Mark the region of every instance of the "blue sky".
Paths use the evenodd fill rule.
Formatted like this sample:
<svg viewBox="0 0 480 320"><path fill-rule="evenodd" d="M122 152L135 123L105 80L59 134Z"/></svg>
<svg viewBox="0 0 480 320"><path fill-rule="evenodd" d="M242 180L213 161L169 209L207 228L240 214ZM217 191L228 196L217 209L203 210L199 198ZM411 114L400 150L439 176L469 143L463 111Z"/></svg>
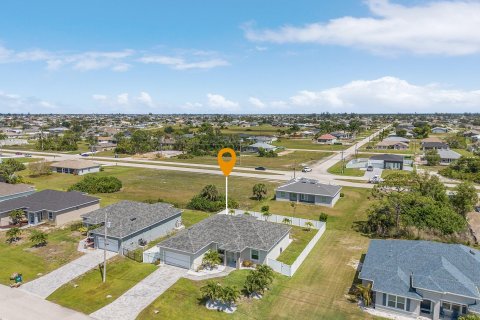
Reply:
<svg viewBox="0 0 480 320"><path fill-rule="evenodd" d="M479 56L480 48L480 1L401 1L375 0L309 1L259 0L147 1L11 1L3 1L0 13L0 112L95 113L283 113L340 112L471 112L480 110Z"/></svg>

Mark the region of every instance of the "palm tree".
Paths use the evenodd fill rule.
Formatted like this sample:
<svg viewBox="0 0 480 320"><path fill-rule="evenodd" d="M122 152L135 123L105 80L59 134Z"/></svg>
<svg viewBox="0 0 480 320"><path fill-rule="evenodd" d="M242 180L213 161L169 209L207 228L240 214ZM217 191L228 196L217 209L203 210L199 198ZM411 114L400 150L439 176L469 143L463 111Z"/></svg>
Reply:
<svg viewBox="0 0 480 320"><path fill-rule="evenodd" d="M215 201L219 200L219 193L215 185L206 185L202 190L200 194L201 196L202 197L206 199L211 201Z"/></svg>
<svg viewBox="0 0 480 320"><path fill-rule="evenodd" d="M367 307L371 305L372 301L372 293L371 288L372 290L372 284L370 283L369 282L366 286L359 284L355 286L356 290L356 294L363 299L364 305Z"/></svg>
<svg viewBox="0 0 480 320"><path fill-rule="evenodd" d="M269 208L270 209L268 205L264 206L262 206L261 210L262 214L265 218L266 222L271 215L273 215L269 212Z"/></svg>
<svg viewBox="0 0 480 320"><path fill-rule="evenodd" d="M13 226L14 225L17 225L25 215L24 211L20 209L16 209L18 210L14 210L9 213L9 216L12 221Z"/></svg>
<svg viewBox="0 0 480 320"><path fill-rule="evenodd" d="M305 223L305 229L308 231L310 231L313 226L314 226L312 222L308 221Z"/></svg>
<svg viewBox="0 0 480 320"><path fill-rule="evenodd" d="M18 241L19 239L20 234L21 236L22 231L20 228L16 227L10 229L6 232L7 240L8 243L12 243Z"/></svg>
<svg viewBox="0 0 480 320"><path fill-rule="evenodd" d="M291 202L290 205L292 207L293 211L293 216L295 216L295 213L297 205L296 202Z"/></svg>
<svg viewBox="0 0 480 320"><path fill-rule="evenodd" d="M48 237L48 234L45 233L37 230L32 230L29 240L31 241L33 246L36 247L46 245Z"/></svg>
<svg viewBox="0 0 480 320"><path fill-rule="evenodd" d="M206 285L200 288L201 294L202 292L202 297L207 300L214 301L219 300L217 299L221 298L222 293L222 289L221 285L217 282L216 282L212 280L208 281Z"/></svg>
<svg viewBox="0 0 480 320"><path fill-rule="evenodd" d="M291 224L292 223L291 219L285 217L282 221L282 223L287 224Z"/></svg>
<svg viewBox="0 0 480 320"><path fill-rule="evenodd" d="M253 194L256 199L260 201L261 200L265 197L267 193L267 189L266 185L262 183L257 183L259 184L255 184L253 188Z"/></svg>
<svg viewBox="0 0 480 320"><path fill-rule="evenodd" d="M221 263L221 259L218 252L219 251L209 250L204 254L204 256L202 260L202 265L211 269L217 265Z"/></svg>
<svg viewBox="0 0 480 320"><path fill-rule="evenodd" d="M266 265L257 265L256 270L265 281L266 285L265 287L268 288L269 285L273 282L274 276L275 275L273 270L270 266Z"/></svg>
<svg viewBox="0 0 480 320"><path fill-rule="evenodd" d="M234 286L227 286L222 289L221 296L221 300L230 307L235 304L235 302L239 299L240 295L240 291Z"/></svg>

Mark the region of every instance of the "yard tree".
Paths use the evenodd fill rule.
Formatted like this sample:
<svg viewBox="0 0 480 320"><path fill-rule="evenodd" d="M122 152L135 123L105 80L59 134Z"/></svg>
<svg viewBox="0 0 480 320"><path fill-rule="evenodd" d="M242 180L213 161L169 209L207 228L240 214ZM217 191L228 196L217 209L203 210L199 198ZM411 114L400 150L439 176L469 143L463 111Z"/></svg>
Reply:
<svg viewBox="0 0 480 320"><path fill-rule="evenodd" d="M240 291L234 286L226 286L222 288L221 293L221 300L230 307L235 304L235 303L240 297Z"/></svg>
<svg viewBox="0 0 480 320"><path fill-rule="evenodd" d="M366 284L368 285L357 284L355 287L356 294L363 300L365 306L367 307L371 305L372 301L372 287L371 283Z"/></svg>
<svg viewBox="0 0 480 320"><path fill-rule="evenodd" d="M267 194L267 188L265 184L263 183L258 183L253 186L253 194L256 199L260 201L261 200L265 198Z"/></svg>
<svg viewBox="0 0 480 320"><path fill-rule="evenodd" d="M310 231L313 226L313 223L309 221L308 220L305 224L305 229L308 231Z"/></svg>
<svg viewBox="0 0 480 320"><path fill-rule="evenodd" d="M29 172L30 176L34 176L32 177L47 175L51 174L51 169L49 163L45 161L40 161L36 162L33 162L28 165Z"/></svg>
<svg viewBox="0 0 480 320"><path fill-rule="evenodd" d="M200 288L201 294L202 292L202 297L206 300L215 301L219 300L221 297L222 292L222 288L220 284L216 281L210 280L209 282L208 280L206 285Z"/></svg>
<svg viewBox="0 0 480 320"><path fill-rule="evenodd" d="M455 193L451 197L451 202L456 211L461 215L465 217L468 212L473 210L474 207L478 201L477 191L474 185L470 182L466 181L466 182L459 183L455 189Z"/></svg>
<svg viewBox="0 0 480 320"><path fill-rule="evenodd" d="M19 209L15 210L14 210L9 213L9 216L13 225L15 225L19 224L21 220L25 217L25 214L23 210Z"/></svg>
<svg viewBox="0 0 480 320"><path fill-rule="evenodd" d="M220 197L218 190L215 185L213 185L209 184L211 185L206 185L202 190L200 194L202 197L208 200L213 201L218 201Z"/></svg>
<svg viewBox="0 0 480 320"><path fill-rule="evenodd" d="M32 230L29 239L34 247L38 247L43 246L47 244L48 236L48 234L44 232L36 230Z"/></svg>
<svg viewBox="0 0 480 320"><path fill-rule="evenodd" d="M12 243L18 241L22 231L20 228L16 227L12 228L10 228L6 233L6 239L8 243Z"/></svg>
<svg viewBox="0 0 480 320"><path fill-rule="evenodd" d="M435 166L440 164L441 158L437 150L433 149L431 150L426 151L425 156L425 160L427 161L427 165L430 166Z"/></svg>
<svg viewBox="0 0 480 320"><path fill-rule="evenodd" d="M203 259L202 260L202 264L203 266L208 268L211 269L217 265L221 263L221 259L219 255L218 251L214 250L208 250L204 255Z"/></svg>
<svg viewBox="0 0 480 320"><path fill-rule="evenodd" d="M262 214L265 218L265 220L269 220L268 219L272 214L270 212L270 207L267 205L263 206L262 206L261 210Z"/></svg>

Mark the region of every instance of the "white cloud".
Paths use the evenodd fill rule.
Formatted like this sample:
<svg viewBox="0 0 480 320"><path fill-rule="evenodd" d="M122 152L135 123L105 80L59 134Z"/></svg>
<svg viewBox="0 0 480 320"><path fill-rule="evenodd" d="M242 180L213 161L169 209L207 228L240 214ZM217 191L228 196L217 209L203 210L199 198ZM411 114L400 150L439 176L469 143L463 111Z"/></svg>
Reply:
<svg viewBox="0 0 480 320"><path fill-rule="evenodd" d="M254 97L250 97L248 100L250 104L254 106L255 107L259 108L263 108L267 105L258 98Z"/></svg>
<svg viewBox="0 0 480 320"><path fill-rule="evenodd" d="M149 107L153 107L154 105L153 99L151 97L147 92L141 92L139 96L136 99L139 103Z"/></svg>
<svg viewBox="0 0 480 320"><path fill-rule="evenodd" d="M8 93L0 91L0 105L2 110L7 111L13 113L25 113L32 112L33 109L37 112L60 112L60 107L54 103L50 102L34 97L24 97L20 95Z"/></svg>
<svg viewBox="0 0 480 320"><path fill-rule="evenodd" d="M289 98L289 105L296 110L300 108L306 112L319 112L323 111L338 112L368 112L389 113L404 112L471 112L477 110L480 105L480 90L469 91L465 90L445 88L435 84L421 85L412 84L404 80L393 77L384 77L374 80L357 80L341 86L318 91L312 91L304 90Z"/></svg>
<svg viewBox="0 0 480 320"><path fill-rule="evenodd" d="M208 101L208 105L212 108L216 109L220 109L226 111L236 110L239 106L238 102L231 101L227 99L221 95L208 93L207 96Z"/></svg>
<svg viewBox="0 0 480 320"><path fill-rule="evenodd" d="M216 58L205 60L187 62L184 58L178 57L158 55L148 55L139 59L140 62L148 64L160 64L169 66L177 70L200 69L209 69L217 67L225 66L229 65L228 61L222 59ZM196 55L202 55L201 53Z"/></svg>
<svg viewBox="0 0 480 320"><path fill-rule="evenodd" d="M103 94L93 94L92 99L102 107L108 107L110 112L131 112L135 113L139 112L141 113L145 112L145 106L149 109L154 109L159 107L159 103L155 101L148 92L143 91L136 95L132 95L126 92L119 94L115 96L110 96Z"/></svg>
<svg viewBox="0 0 480 320"><path fill-rule="evenodd" d="M93 96L92 94L92 99L96 101L106 101L108 97L106 95L98 94L94 94Z"/></svg>
<svg viewBox="0 0 480 320"><path fill-rule="evenodd" d="M480 53L480 1L438 1L410 7L392 3L388 0L367 0L367 4L371 13L371 17L354 17L346 16L331 20L325 23L321 22L309 24L302 26L284 26L277 29L254 30L251 24L245 26L245 35L247 39L257 42L288 43L312 43L362 48L373 52L387 54L406 52L417 54L461 55Z"/></svg>
<svg viewBox="0 0 480 320"><path fill-rule="evenodd" d="M129 103L129 97L128 93L122 93L118 95L116 100L117 104L122 105L128 105Z"/></svg>

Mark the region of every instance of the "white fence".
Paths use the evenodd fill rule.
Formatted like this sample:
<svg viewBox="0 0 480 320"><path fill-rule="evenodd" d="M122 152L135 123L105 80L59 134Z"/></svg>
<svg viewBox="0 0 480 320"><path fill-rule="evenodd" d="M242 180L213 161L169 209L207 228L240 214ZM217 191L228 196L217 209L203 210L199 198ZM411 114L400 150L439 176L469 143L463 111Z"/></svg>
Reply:
<svg viewBox="0 0 480 320"><path fill-rule="evenodd" d="M289 219L292 223L288 223L295 226L304 227L307 222L311 222L313 226L311 227L318 230L314 237L311 240L297 258L292 265L288 265L277 260L268 258L266 264L270 266L273 270L286 276L292 277L298 269L324 233L326 229L326 223L324 222L311 220L307 219L297 218L279 215L270 215L267 221L279 223L283 223L284 219ZM255 217L259 220L264 220L267 218L261 213L248 211L249 215ZM234 210L234 215L238 215L245 214L245 210ZM225 214L226 211L222 211L221 214Z"/></svg>

